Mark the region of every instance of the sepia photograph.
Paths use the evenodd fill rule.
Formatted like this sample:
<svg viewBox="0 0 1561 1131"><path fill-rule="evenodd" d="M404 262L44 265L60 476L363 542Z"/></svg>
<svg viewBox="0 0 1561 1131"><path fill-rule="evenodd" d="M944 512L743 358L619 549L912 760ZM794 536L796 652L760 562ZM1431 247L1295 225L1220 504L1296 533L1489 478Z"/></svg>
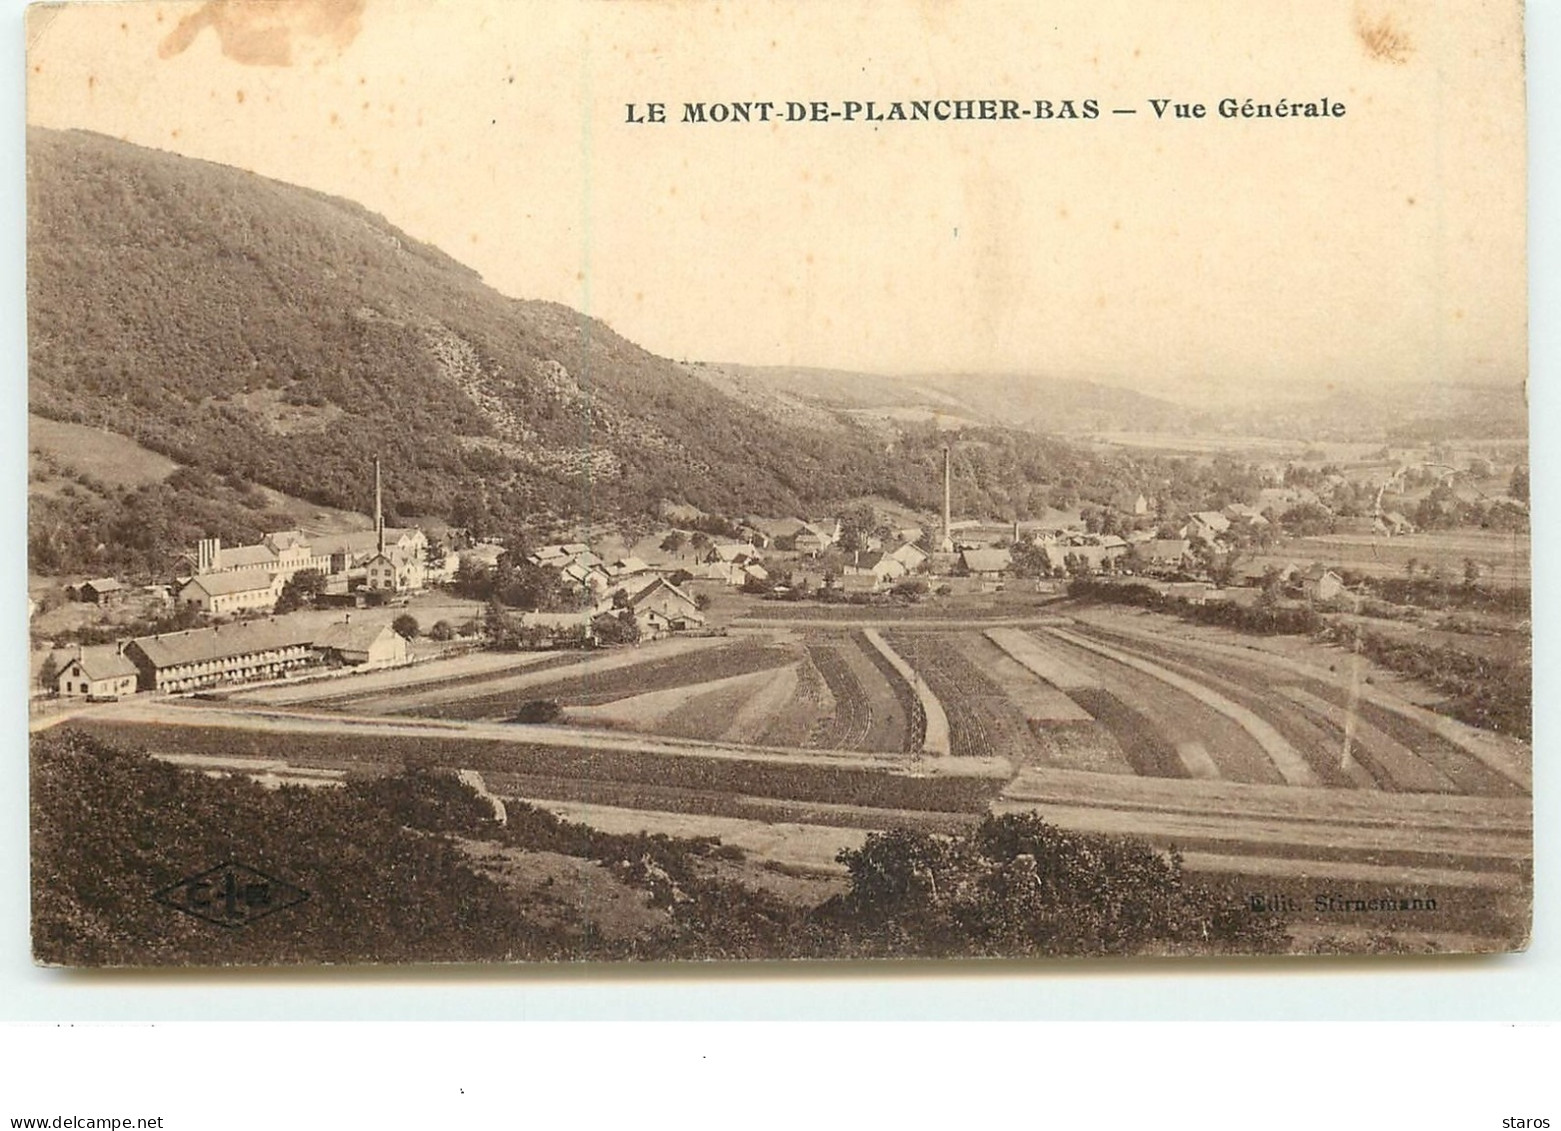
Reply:
<svg viewBox="0 0 1561 1131"><path fill-rule="evenodd" d="M1486 954L1527 948L1533 909L1533 737L1523 5L1513 0L1438 6L1409 0L804 4L381 0L83 0L28 9L26 170L28 801L33 962L69 968Z"/></svg>

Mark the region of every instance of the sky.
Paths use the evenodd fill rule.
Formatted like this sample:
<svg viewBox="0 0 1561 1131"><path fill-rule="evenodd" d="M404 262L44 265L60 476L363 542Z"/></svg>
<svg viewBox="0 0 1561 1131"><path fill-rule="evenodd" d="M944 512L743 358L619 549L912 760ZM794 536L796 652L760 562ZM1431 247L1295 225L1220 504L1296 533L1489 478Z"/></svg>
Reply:
<svg viewBox="0 0 1561 1131"><path fill-rule="evenodd" d="M1297 382L1522 381L1527 375L1522 17L1513 0L1440 6L1408 0L1202 0L1165 4L923 1L853 6L765 3L353 0L84 4L34 10L28 31L28 122L85 128L353 198L473 267L504 294L557 301L598 317L653 352L681 359L899 372L1004 371L1090 377L1152 389L1200 384L1281 389ZM980 98L1100 104L1095 120L683 124L684 102L877 102ZM1343 119L1222 119L1217 105L1222 98L1344 103ZM1156 117L1150 99L1205 105L1205 118ZM671 122L631 124L626 106L665 102Z"/></svg>

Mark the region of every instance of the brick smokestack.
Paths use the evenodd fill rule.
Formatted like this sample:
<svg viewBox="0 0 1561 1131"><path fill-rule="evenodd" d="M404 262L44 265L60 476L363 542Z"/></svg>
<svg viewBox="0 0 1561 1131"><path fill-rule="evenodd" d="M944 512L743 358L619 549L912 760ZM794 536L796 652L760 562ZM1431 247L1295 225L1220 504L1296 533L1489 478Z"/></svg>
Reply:
<svg viewBox="0 0 1561 1131"><path fill-rule="evenodd" d="M377 456L374 461L374 484L375 488L374 511L377 553L383 555L385 551L385 535L382 508L381 466Z"/></svg>
<svg viewBox="0 0 1561 1131"><path fill-rule="evenodd" d="M942 542L939 548L944 550L951 542L951 454L949 445L945 444L943 448L944 460L944 492L942 534Z"/></svg>

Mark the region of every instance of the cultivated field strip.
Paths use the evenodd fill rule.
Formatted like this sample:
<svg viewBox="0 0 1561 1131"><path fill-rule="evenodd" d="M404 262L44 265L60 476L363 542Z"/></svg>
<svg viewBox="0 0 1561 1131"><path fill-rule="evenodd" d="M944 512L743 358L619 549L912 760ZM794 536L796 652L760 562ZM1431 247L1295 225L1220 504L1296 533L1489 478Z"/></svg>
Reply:
<svg viewBox="0 0 1561 1131"><path fill-rule="evenodd" d="M1086 666L1081 666L1034 636L1019 628L1006 627L986 630L985 636L1014 660L1046 682L1064 692L1099 689L1101 685L1097 676Z"/></svg>
<svg viewBox="0 0 1561 1131"><path fill-rule="evenodd" d="M872 711L867 695L838 646L810 637L805 644L809 659L824 681L833 703L833 711L822 719L806 743L813 748L836 750L864 748L872 721Z"/></svg>
<svg viewBox="0 0 1561 1131"><path fill-rule="evenodd" d="M1041 751L1027 721L1015 702L988 675L971 663L959 645L967 634L895 633L886 638L925 683L946 711L950 732L950 750L955 756L1003 756L1022 764L1040 759ZM972 636L975 641L986 643L980 636ZM1020 672L1034 681L1021 667Z"/></svg>
<svg viewBox="0 0 1561 1131"><path fill-rule="evenodd" d="M799 662L759 674L758 678L747 690L747 694L731 714L724 716L725 728L717 737L724 742L749 743L758 741L772 721L794 699L799 687Z"/></svg>
<svg viewBox="0 0 1561 1131"><path fill-rule="evenodd" d="M1328 721L1275 694L1274 688L1262 679L1262 673L1246 673L1261 689L1234 680L1214 667L1185 663L1167 650L1154 653L1154 659L1169 669L1202 681L1229 698L1262 715L1305 757L1322 785L1337 788L1377 789L1386 777L1370 758L1344 758L1345 741L1343 732L1330 725ZM1129 652L1142 646L1119 645ZM1385 788L1393 788L1389 780Z"/></svg>
<svg viewBox="0 0 1561 1131"><path fill-rule="evenodd" d="M1124 701L1118 695L1101 687L1074 689L1069 695L1083 708L1111 735L1117 748L1133 773L1144 776L1178 778L1189 776L1173 742L1168 740L1163 729L1147 715Z"/></svg>
<svg viewBox="0 0 1561 1131"><path fill-rule="evenodd" d="M792 698L768 722L758 741L763 745L786 747L805 747L810 745L810 739L833 720L836 710L834 697L811 658L805 654L797 666L797 679Z"/></svg>
<svg viewBox="0 0 1561 1131"><path fill-rule="evenodd" d="M1271 684L1280 672L1286 673L1285 682L1295 682L1291 675L1316 683L1311 689L1339 703L1348 701L1337 697L1352 691L1345 677L1315 664L1305 663L1277 652L1277 644L1259 639L1243 646L1212 638L1209 634L1179 633L1174 637L1148 633L1119 616L1077 616L1081 628L1093 634L1134 640L1139 646L1152 649L1173 648L1190 657L1190 662L1200 665L1220 659L1244 672L1259 668ZM1394 734L1393 727L1408 724L1475 759L1524 794L1532 792L1532 750L1528 745L1511 738L1477 729L1404 700L1367 682L1352 687L1362 711L1377 709L1396 717L1392 725L1373 719L1381 729Z"/></svg>
<svg viewBox="0 0 1561 1131"><path fill-rule="evenodd" d="M903 662L896 656L891 659L886 645L873 642L867 634L871 629L862 629L852 634L857 654L879 673L881 688L886 688L894 704L877 711L880 717L885 714L900 731L900 749L902 753L913 754L921 752L926 733L927 722L921 703L907 678L902 674ZM858 669L859 679L864 674Z"/></svg>
<svg viewBox="0 0 1561 1131"><path fill-rule="evenodd" d="M784 665L796 659L791 650L750 640L711 647L642 654L631 649L580 665L502 681L499 686L463 689L459 698L420 699L416 706L395 708L389 713L469 720L510 718L526 701L551 699L567 706L590 706L654 691L669 690ZM710 644L703 639L687 643Z"/></svg>
<svg viewBox="0 0 1561 1131"><path fill-rule="evenodd" d="M984 811L1012 774L1008 764L944 759L948 773L903 773L897 760L724 745L600 730L438 722L403 723L394 720L322 714L311 716L268 714L264 719L231 710L146 708L111 719L86 718L76 721L87 732L147 749L155 754L251 759L274 770L279 759L288 767L345 771L350 775L391 773L410 763L476 770L484 774L520 774L551 782L562 791L607 783L806 803L977 814Z"/></svg>
<svg viewBox="0 0 1561 1131"><path fill-rule="evenodd" d="M1349 744L1340 756L1358 758L1377 768L1379 782L1386 778L1396 789L1408 792L1460 792L1452 780L1421 758L1412 750L1402 745L1347 708L1336 705L1305 689L1294 685L1279 685L1275 690L1328 722L1347 737Z"/></svg>
<svg viewBox="0 0 1561 1131"><path fill-rule="evenodd" d="M832 634L826 637L829 649L850 678L836 683L839 669L825 666L829 662L825 648L814 658L835 696L838 709L850 710L848 735L852 744L839 748L882 753L911 753L911 719L913 712L909 689L896 690L897 678L873 648L854 633L849 635Z"/></svg>
<svg viewBox="0 0 1561 1131"><path fill-rule="evenodd" d="M1265 673L1249 671L1242 673L1261 689L1228 678L1230 674L1214 666L1185 663L1174 653L1164 649L1152 652L1138 642L1124 642L1112 637L1109 642L1125 651L1142 655L1171 670L1201 682L1265 718L1306 758L1321 784L1341 788L1377 788L1383 776L1369 757L1343 760L1344 736L1325 721L1278 696L1263 678ZM1262 774L1226 774L1234 780L1277 781L1277 772L1270 771ZM1250 739L1243 737L1243 744L1250 745Z"/></svg>
<svg viewBox="0 0 1561 1131"><path fill-rule="evenodd" d="M1022 769L993 806L997 812L1039 811L1045 818L1069 829L1140 837L1158 845L1182 850L1190 869L1236 875L1400 883L1518 891L1525 887L1532 859L1531 808L1525 799L1479 798L1445 794L1416 794L1095 775L1033 767Z"/></svg>
<svg viewBox="0 0 1561 1131"><path fill-rule="evenodd" d="M1096 775L1077 771L1030 767L1021 769L1003 792L1003 798L1045 806L1053 802L1071 805L1095 805L1126 810L1202 813L1210 815L1237 813L1254 818L1371 826L1382 823L1448 830L1490 831L1527 837L1531 829L1532 805L1527 798L1488 798L1446 794L1413 794L1264 785L1229 782L1196 782L1149 778Z"/></svg>
<svg viewBox="0 0 1561 1131"><path fill-rule="evenodd" d="M585 656L578 652L479 652L432 660L410 666L245 689L241 688L227 693L228 700L269 705L307 704L356 707L381 700L391 691L401 698L411 688L428 691L438 688L465 686L480 680L501 678L520 671L534 672L580 662Z"/></svg>
<svg viewBox="0 0 1561 1131"><path fill-rule="evenodd" d="M1295 748L1270 724L1255 713L1206 686L1144 659L1098 643L1065 629L1049 628L1044 631L1062 640L1123 664L1168 684L1230 719L1247 732L1262 748L1287 783L1294 785L1313 785L1318 783L1317 776Z"/></svg>
<svg viewBox="0 0 1561 1131"><path fill-rule="evenodd" d="M1392 790L1456 791L1481 796L1526 796L1527 791L1501 772L1471 750L1485 749L1485 742L1455 743L1425 717L1430 714L1405 703L1401 711L1384 706L1385 693L1364 683L1352 691L1293 664L1270 665L1268 653L1209 651L1178 638L1151 646L1160 663L1210 682L1232 697L1242 699L1290 734L1326 783ZM1147 641L1093 628L1082 630L1102 637L1124 650L1151 649ZM1322 736L1320 741L1305 741L1305 728L1294 725L1296 711L1304 712L1304 723ZM1344 725L1350 722L1351 759L1344 761Z"/></svg>
<svg viewBox="0 0 1561 1131"><path fill-rule="evenodd" d="M936 756L948 756L951 752L948 718L937 696L908 663L884 639L875 627L862 630L863 638L876 655L891 669L890 678L899 696L902 687L909 689L914 701L905 705L910 709L911 726L911 742L920 752Z"/></svg>
<svg viewBox="0 0 1561 1131"><path fill-rule="evenodd" d="M708 638L659 642L648 649L600 654L574 652L534 654L545 658L519 671L443 680L411 691L390 691L364 698L355 698L328 705L364 714L423 713L425 709L486 696L501 696L554 680L563 672L581 674L614 669L648 661L654 657L665 657L718 646L723 641Z"/></svg>
<svg viewBox="0 0 1561 1131"><path fill-rule="evenodd" d="M725 817L865 830L907 827L933 832L949 832L973 826L980 818L977 813L943 810L878 807L728 793L649 783L557 778L489 772L484 775L491 789L504 798L531 801L569 801L612 806L629 811L648 811L683 814L688 817ZM712 828L690 835L712 835Z"/></svg>
<svg viewBox="0 0 1561 1131"><path fill-rule="evenodd" d="M1373 863L1391 862L1449 867L1475 871L1510 870L1516 874L1532 853L1527 839L1500 834L1485 834L1464 830L1446 831L1383 823L1369 827L1318 822L1282 822L1225 814L1210 816L1192 813L1123 811L1099 807L1050 805L1044 812L1046 819L1073 830L1139 836L1159 844L1201 850L1244 850L1242 854Z"/></svg>
<svg viewBox="0 0 1561 1131"><path fill-rule="evenodd" d="M962 632L949 636L950 643L965 658L967 668L972 668L991 684L998 694L1010 701L1031 726L1049 723L1083 723L1091 721L1089 714L1065 694L1033 673L980 633Z"/></svg>
<svg viewBox="0 0 1561 1131"><path fill-rule="evenodd" d="M613 727L692 738L713 739L721 737L728 715L723 715L718 704L727 703L733 706L749 698L756 680L763 680L767 673L761 671L729 676L704 683L683 685L626 697L588 706L572 706L564 709L562 720L568 724Z"/></svg>

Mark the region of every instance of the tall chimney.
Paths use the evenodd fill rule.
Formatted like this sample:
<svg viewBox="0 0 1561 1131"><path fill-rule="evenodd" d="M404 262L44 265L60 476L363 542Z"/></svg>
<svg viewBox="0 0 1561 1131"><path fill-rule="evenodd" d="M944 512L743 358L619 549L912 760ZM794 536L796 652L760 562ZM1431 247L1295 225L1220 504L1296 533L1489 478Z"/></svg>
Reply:
<svg viewBox="0 0 1561 1131"><path fill-rule="evenodd" d="M374 461L375 493L374 512L377 552L382 556L385 551L385 535L382 511L382 494L380 460L376 457Z"/></svg>
<svg viewBox="0 0 1561 1131"><path fill-rule="evenodd" d="M951 458L949 445L945 444L943 448L944 460L944 496L942 534L942 543L939 548L946 549L951 543Z"/></svg>

